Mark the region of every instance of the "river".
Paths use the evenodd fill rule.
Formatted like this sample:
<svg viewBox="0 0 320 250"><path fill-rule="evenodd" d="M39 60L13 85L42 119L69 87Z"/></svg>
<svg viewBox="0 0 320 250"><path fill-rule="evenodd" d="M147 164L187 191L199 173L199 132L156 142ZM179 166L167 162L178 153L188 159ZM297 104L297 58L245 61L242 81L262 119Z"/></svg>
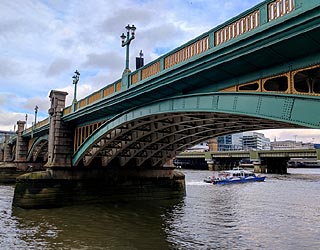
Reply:
<svg viewBox="0 0 320 250"><path fill-rule="evenodd" d="M289 169L289 175L267 175L266 182L225 185L214 185L205 183L201 180L212 173L205 171L182 170L186 176L187 195L179 201L139 202L74 206L54 209L26 210L11 207L14 190L14 185L0 185L0 249L82 249L133 250L198 249L274 249L289 250L300 249L320 249L320 169Z"/></svg>

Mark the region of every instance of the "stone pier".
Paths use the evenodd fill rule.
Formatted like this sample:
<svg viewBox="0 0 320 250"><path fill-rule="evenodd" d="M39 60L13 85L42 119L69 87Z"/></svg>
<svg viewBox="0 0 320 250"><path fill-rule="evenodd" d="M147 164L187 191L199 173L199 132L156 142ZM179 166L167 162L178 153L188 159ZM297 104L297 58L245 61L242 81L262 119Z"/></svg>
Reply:
<svg viewBox="0 0 320 250"><path fill-rule="evenodd" d="M287 163L289 159L290 158L281 158L277 157L271 158L271 157L265 159L265 164L267 167L267 173L274 174L287 174Z"/></svg>
<svg viewBox="0 0 320 250"><path fill-rule="evenodd" d="M4 149L3 158L3 162L12 162L13 160L12 144L11 146L9 143L10 135L6 135L5 138Z"/></svg>
<svg viewBox="0 0 320 250"><path fill-rule="evenodd" d="M48 112L50 116L50 121L48 151L48 160L45 167L71 167L71 159L73 152L73 143L72 130L62 121L62 117L63 109L65 106L65 101L67 93L60 91L52 90L49 96L51 100L51 106Z"/></svg>
<svg viewBox="0 0 320 250"><path fill-rule="evenodd" d="M125 202L133 200L177 199L185 196L185 178L183 174L173 168L153 169L138 169L134 168L130 169L97 169L62 168L60 169L49 169L46 171L42 171L25 174L18 177L17 180L13 202L13 206L24 208L46 208L82 204L108 202Z"/></svg>
<svg viewBox="0 0 320 250"><path fill-rule="evenodd" d="M24 127L26 123L25 121L17 121L18 129L16 133L17 135L15 158L15 162L26 162L27 158L28 148L28 139L22 137L22 134L24 130Z"/></svg>

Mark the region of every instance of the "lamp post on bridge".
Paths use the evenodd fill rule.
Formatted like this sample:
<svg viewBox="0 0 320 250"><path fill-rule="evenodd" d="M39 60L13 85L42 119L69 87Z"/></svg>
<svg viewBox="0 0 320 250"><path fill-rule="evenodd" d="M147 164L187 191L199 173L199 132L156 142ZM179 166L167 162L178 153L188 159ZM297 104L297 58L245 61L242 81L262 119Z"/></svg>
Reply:
<svg viewBox="0 0 320 250"><path fill-rule="evenodd" d="M136 27L134 25L130 26L129 24L125 27L127 31L127 35L126 36L123 32L121 36L120 36L122 40L122 47L126 46L126 64L124 72L130 73L129 64L129 46L131 42L135 37L135 33ZM131 30L131 34L130 36L130 32Z"/></svg>
<svg viewBox="0 0 320 250"><path fill-rule="evenodd" d="M126 46L126 62L124 71L122 77L122 87L124 88L128 88L129 82L128 76L131 71L130 72L129 65L129 47L131 42L135 37L135 32L136 28L134 25L130 26L129 24L125 27L127 31L126 36L123 32L121 36L120 36L122 40L122 47ZM131 34L130 32L131 30Z"/></svg>
<svg viewBox="0 0 320 250"><path fill-rule="evenodd" d="M35 117L34 126L36 126L37 119L37 115L39 107L36 105L34 111L35 109Z"/></svg>
<svg viewBox="0 0 320 250"><path fill-rule="evenodd" d="M77 101L76 97L77 93L77 84L79 81L80 73L78 71L77 69L74 73L76 74L71 78L73 78L74 90L73 108L74 112L76 109L76 105Z"/></svg>
<svg viewBox="0 0 320 250"><path fill-rule="evenodd" d="M36 105L34 109L35 111L35 116L34 114L35 120L34 118L34 123L32 123L31 138L33 138L33 134L35 127L36 129L37 115L39 107ZM26 114L26 118L27 120L27 116Z"/></svg>

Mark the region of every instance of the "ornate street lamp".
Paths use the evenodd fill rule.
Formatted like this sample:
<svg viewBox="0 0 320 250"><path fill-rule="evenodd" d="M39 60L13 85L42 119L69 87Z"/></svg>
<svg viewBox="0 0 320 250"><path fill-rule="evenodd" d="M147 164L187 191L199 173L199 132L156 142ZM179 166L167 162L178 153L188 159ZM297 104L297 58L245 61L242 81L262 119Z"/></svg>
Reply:
<svg viewBox="0 0 320 250"><path fill-rule="evenodd" d="M36 105L34 109L35 111L35 117L34 115L35 119L33 124L32 122L32 125L31 138L33 138L33 133L34 129L36 129L37 115L39 107Z"/></svg>
<svg viewBox="0 0 320 250"><path fill-rule="evenodd" d="M125 27L127 31L127 32L126 36L123 32L121 36L120 36L122 40L122 47L126 46L126 64L125 68L124 73L128 73L130 72L129 65L129 46L131 42L135 37L135 33L136 27L134 25L130 26L129 24ZM131 30L131 35L130 33Z"/></svg>
<svg viewBox="0 0 320 250"><path fill-rule="evenodd" d="M34 111L35 109L35 117L34 126L36 126L37 119L37 115L39 107L36 105Z"/></svg>
<svg viewBox="0 0 320 250"><path fill-rule="evenodd" d="M74 96L73 103L74 105L77 101L76 97L77 91L77 84L79 81L80 73L76 70L74 73L76 74L71 78L73 78L74 90Z"/></svg>

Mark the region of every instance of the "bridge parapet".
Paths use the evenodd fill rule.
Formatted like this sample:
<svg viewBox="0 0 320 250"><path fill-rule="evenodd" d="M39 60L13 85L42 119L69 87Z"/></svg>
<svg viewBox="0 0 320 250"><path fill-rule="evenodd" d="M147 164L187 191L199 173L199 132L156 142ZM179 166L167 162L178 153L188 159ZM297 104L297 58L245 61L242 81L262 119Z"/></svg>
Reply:
<svg viewBox="0 0 320 250"><path fill-rule="evenodd" d="M268 4L268 20L271 21L276 19L289 13L294 10L295 6L295 0L277 0Z"/></svg>
<svg viewBox="0 0 320 250"><path fill-rule="evenodd" d="M49 117L43 120L38 122L32 126L28 128L24 129L23 133L24 135L33 133L35 130L39 130L44 127L49 125Z"/></svg>

